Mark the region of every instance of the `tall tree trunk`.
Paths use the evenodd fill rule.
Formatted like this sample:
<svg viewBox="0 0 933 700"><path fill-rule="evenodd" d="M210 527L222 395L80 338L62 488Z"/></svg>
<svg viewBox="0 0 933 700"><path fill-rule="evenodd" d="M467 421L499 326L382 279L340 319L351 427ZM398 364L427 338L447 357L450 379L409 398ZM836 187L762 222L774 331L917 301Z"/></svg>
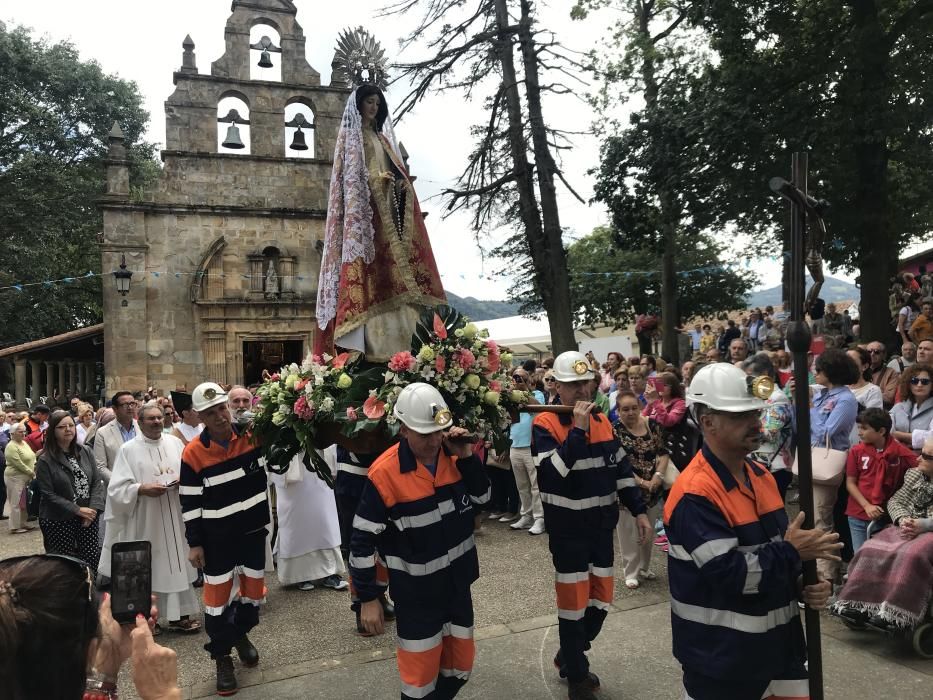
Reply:
<svg viewBox="0 0 933 700"><path fill-rule="evenodd" d="M535 194L533 167L528 161L520 97L512 47L512 41L508 31L509 21L507 0L495 0L496 23L499 33L495 47L503 73L503 88L505 92L509 125L508 132L510 150L519 196L519 208L538 287L549 322L554 354L576 347L570 311L569 289L565 253L559 237L555 248L543 228ZM563 286L558 286L562 275Z"/></svg>
<svg viewBox="0 0 933 700"><path fill-rule="evenodd" d="M522 59L531 135L542 214L543 232L547 247L549 264L546 270L541 270L548 276L543 280L551 297L548 315L554 354L578 348L574 333L566 253L564 248L554 178L557 169L549 147L542 106L535 41L532 32L531 8L529 0L521 0L521 17L518 36Z"/></svg>
<svg viewBox="0 0 933 700"><path fill-rule="evenodd" d="M661 329L663 340L662 352L668 361L679 365L678 323L676 274L677 234L679 227L680 215L675 194L666 183L658 183L656 192L660 211L661 269ZM656 65L651 32L651 6L638 1L636 17L638 40L641 45L640 58L647 117L649 121L656 118L659 90L656 74Z"/></svg>
<svg viewBox="0 0 933 700"><path fill-rule="evenodd" d="M891 337L890 314L887 303L889 280L896 270L897 250L879 251L877 242L893 242L898 238L889 234L888 156L886 116L890 91L889 51L876 4L873 0L858 0L852 3L854 30L851 80L855 81L861 100L861 107L852 115L856 125L856 139L853 145L856 175L856 189L853 199L853 207L858 214L855 218L855 238L862 243L862 254L859 262L861 294L860 325L862 341L887 341Z"/></svg>

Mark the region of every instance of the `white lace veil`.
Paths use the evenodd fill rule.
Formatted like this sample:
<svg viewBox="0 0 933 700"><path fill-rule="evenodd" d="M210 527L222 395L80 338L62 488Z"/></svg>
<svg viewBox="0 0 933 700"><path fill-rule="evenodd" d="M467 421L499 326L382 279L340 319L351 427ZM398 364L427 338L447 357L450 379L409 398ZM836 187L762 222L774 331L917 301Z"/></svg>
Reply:
<svg viewBox="0 0 933 700"><path fill-rule="evenodd" d="M367 265L375 259L372 203L362 136L362 119L356 103L356 89L348 98L336 142L329 193L323 252L319 279L316 314L319 328L324 329L336 316L341 268L343 264L362 258ZM383 124L382 133L389 143L399 162L402 161L392 125L391 114Z"/></svg>

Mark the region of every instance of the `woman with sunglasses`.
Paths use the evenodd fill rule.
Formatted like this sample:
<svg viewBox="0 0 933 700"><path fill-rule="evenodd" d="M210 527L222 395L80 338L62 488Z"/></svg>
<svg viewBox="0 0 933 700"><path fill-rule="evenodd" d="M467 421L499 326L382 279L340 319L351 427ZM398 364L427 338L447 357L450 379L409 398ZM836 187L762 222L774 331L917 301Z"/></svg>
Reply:
<svg viewBox="0 0 933 700"><path fill-rule="evenodd" d="M44 451L37 461L36 472L41 494L39 520L46 552L76 556L89 564L96 573L101 549L97 519L104 509L106 500L106 487L91 449L78 443L75 423L69 412L58 410L50 416Z"/></svg>
<svg viewBox="0 0 933 700"><path fill-rule="evenodd" d="M101 601L95 590L92 570L85 562L61 555L38 555L0 560L0 660L0 695L11 700L79 700L83 698L106 700L117 697L117 675L127 658L132 658L133 681L142 700L176 700L181 697L177 684L177 659L174 651L154 644L150 626L158 614L154 607L148 622L140 615L134 625L120 626L112 617L109 597L106 593Z"/></svg>
<svg viewBox="0 0 933 700"><path fill-rule="evenodd" d="M901 375L899 392L900 396L906 398L894 406L890 413L892 421L892 437L910 447L918 453L925 439L930 436L933 425L933 376L933 366L921 363L916 363L905 370Z"/></svg>

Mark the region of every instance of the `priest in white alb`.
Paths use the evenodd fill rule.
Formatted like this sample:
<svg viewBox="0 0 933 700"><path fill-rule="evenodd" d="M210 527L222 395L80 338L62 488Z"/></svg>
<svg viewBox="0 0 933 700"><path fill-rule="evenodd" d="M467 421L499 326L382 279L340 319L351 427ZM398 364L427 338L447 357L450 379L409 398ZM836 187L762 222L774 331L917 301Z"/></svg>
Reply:
<svg viewBox="0 0 933 700"><path fill-rule="evenodd" d="M140 433L121 447L117 455L108 489L106 512L106 536L99 569L104 575L110 576L111 548L114 543L143 540L151 542L152 558L152 586L160 616L159 631L166 621L170 630L185 633L197 633L201 624L191 617L201 611L192 583L198 574L188 561L188 551L178 491L181 456L184 446L178 438L163 432L163 409L155 403L148 403L140 411L138 417Z"/></svg>
<svg viewBox="0 0 933 700"><path fill-rule="evenodd" d="M281 475L270 474L270 481L275 487L278 530L274 548L279 582L285 586L297 586L300 590L309 591L317 587L341 591L348 589L349 583L341 576L346 570L340 550L340 535L335 497L333 491L315 474L306 469L299 454L292 461L288 471Z"/></svg>

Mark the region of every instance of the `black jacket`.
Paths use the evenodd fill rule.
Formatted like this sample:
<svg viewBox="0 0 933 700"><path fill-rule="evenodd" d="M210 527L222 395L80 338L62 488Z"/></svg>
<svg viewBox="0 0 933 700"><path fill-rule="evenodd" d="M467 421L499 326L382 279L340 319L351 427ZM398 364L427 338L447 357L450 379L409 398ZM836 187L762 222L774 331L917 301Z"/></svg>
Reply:
<svg viewBox="0 0 933 700"><path fill-rule="evenodd" d="M41 497L39 517L51 520L69 520L77 516L79 508L75 501L71 470L64 458L55 461L46 450L37 460L36 471ZM90 484L90 507L100 512L104 511L106 499L106 486L97 468L93 452L85 446L78 446L78 459L81 467L88 476Z"/></svg>

